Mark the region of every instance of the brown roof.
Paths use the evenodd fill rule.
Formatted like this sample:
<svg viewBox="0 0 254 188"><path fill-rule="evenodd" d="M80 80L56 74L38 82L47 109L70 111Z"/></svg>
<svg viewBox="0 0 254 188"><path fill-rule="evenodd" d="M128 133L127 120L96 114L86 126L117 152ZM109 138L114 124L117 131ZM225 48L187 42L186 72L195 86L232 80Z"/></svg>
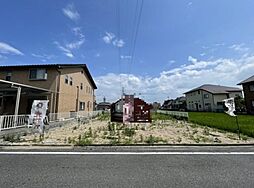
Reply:
<svg viewBox="0 0 254 188"><path fill-rule="evenodd" d="M60 69L60 68L71 67L79 67L83 68L90 81L94 88L95 89L97 89L97 87L86 65L87 64L22 64L18 65L0 65L0 68L9 68L26 67L56 67Z"/></svg>
<svg viewBox="0 0 254 188"><path fill-rule="evenodd" d="M241 85L245 83L254 82L254 75L250 77L245 80L244 80L241 82L236 85Z"/></svg>
<svg viewBox="0 0 254 188"><path fill-rule="evenodd" d="M184 93L185 94L200 90L204 90L213 94L226 94L230 92L237 91L243 91L239 88L235 87L231 87L216 85L208 84L204 84L206 85L203 85L199 87L193 89Z"/></svg>

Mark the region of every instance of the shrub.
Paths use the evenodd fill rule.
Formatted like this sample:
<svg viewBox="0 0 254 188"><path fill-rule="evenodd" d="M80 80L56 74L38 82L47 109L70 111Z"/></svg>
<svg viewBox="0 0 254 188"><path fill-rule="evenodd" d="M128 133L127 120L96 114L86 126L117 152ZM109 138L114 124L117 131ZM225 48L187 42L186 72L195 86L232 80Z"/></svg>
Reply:
<svg viewBox="0 0 254 188"><path fill-rule="evenodd" d="M6 134L8 135L4 135L3 138L4 141L13 142L11 143L16 142L20 142L21 140L20 139L20 135L19 134L15 136L14 134Z"/></svg>
<svg viewBox="0 0 254 188"><path fill-rule="evenodd" d="M77 140L79 141L75 143L75 145L82 146L91 145L92 143L92 139L88 138L83 138L79 140Z"/></svg>
<svg viewBox="0 0 254 188"><path fill-rule="evenodd" d="M162 139L161 137L158 137L150 135L145 141L146 143L151 144L152 144L160 142L166 143L167 141Z"/></svg>
<svg viewBox="0 0 254 188"><path fill-rule="evenodd" d="M126 127L123 131L122 133L126 136L131 137L135 135L135 129L134 128L130 128Z"/></svg>

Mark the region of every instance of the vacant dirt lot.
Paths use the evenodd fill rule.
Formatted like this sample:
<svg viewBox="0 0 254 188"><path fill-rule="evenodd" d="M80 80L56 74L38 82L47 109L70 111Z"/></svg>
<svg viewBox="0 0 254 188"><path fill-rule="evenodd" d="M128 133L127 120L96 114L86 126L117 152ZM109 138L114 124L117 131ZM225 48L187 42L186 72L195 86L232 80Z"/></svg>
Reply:
<svg viewBox="0 0 254 188"><path fill-rule="evenodd" d="M117 145L115 144L194 144L198 143L215 144L225 144L248 143L254 143L254 139L243 135L241 135L241 140L238 139L238 135L236 134L218 130L207 127L201 126L183 121L173 120L158 120L151 123L138 123L125 125L118 123L110 123L109 121L105 120L94 119L89 122L83 123L79 123L75 121L70 122L61 127L53 128L45 133L44 138L40 139L39 134L37 133L30 135L21 136L16 142L20 144L33 144L37 143L44 144L64 145L68 144L73 145L107 144Z"/></svg>

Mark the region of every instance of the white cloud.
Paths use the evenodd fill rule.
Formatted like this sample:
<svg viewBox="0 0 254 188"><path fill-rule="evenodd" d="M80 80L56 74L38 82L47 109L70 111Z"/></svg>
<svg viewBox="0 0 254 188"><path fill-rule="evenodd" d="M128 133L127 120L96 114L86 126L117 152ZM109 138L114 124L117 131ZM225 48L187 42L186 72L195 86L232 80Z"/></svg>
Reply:
<svg viewBox="0 0 254 188"><path fill-rule="evenodd" d="M120 58L123 59L131 59L132 57L128 55L121 55Z"/></svg>
<svg viewBox="0 0 254 188"><path fill-rule="evenodd" d="M71 58L75 57L74 56L71 50L59 44L59 42L55 41L54 40L54 44L68 57Z"/></svg>
<svg viewBox="0 0 254 188"><path fill-rule="evenodd" d="M124 46L125 43L122 39L118 40L117 39L115 40L111 43L115 46L120 48Z"/></svg>
<svg viewBox="0 0 254 188"><path fill-rule="evenodd" d="M39 58L41 61L46 62L49 60L53 59L55 56L53 55L42 54L38 54L32 53L31 55L36 58Z"/></svg>
<svg viewBox="0 0 254 188"><path fill-rule="evenodd" d="M79 49L84 43L85 41L85 36L82 32L81 28L79 27L74 27L73 29L72 27L72 32L73 32L77 39L74 41L66 43L63 45L62 46L59 42L55 41L54 44L56 44L59 49L64 52L64 54L68 57L72 58L74 57L73 52L73 50Z"/></svg>
<svg viewBox="0 0 254 188"><path fill-rule="evenodd" d="M75 35L76 36L80 38L84 38L85 37L83 33L82 34L82 30L81 27L76 27L72 28L72 31Z"/></svg>
<svg viewBox="0 0 254 188"><path fill-rule="evenodd" d="M188 6L190 6L194 3L192 2L190 2L189 1Z"/></svg>
<svg viewBox="0 0 254 188"><path fill-rule="evenodd" d="M215 46L225 46L225 43L216 43Z"/></svg>
<svg viewBox="0 0 254 188"><path fill-rule="evenodd" d="M78 40L65 44L65 47L70 50L77 49L78 49L84 44L85 40L85 36L82 32L82 31L80 27L74 27L76 28L72 28L72 30L75 36L78 37Z"/></svg>
<svg viewBox="0 0 254 188"><path fill-rule="evenodd" d="M33 53L31 55L34 57L46 59L50 60L51 59L55 56L54 55L40 54L42 55Z"/></svg>
<svg viewBox="0 0 254 188"><path fill-rule="evenodd" d="M80 40L68 43L64 46L67 46L65 47L71 50L74 49L79 49L84 42L85 42L85 39L80 39Z"/></svg>
<svg viewBox="0 0 254 188"><path fill-rule="evenodd" d="M78 12L75 8L74 4L69 4L64 8L62 10L64 15L68 17L70 19L74 21L78 21L80 17L80 16Z"/></svg>
<svg viewBox="0 0 254 188"><path fill-rule="evenodd" d="M21 51L6 43L2 42L0 42L0 53L5 54L11 54L20 55L24 55Z"/></svg>
<svg viewBox="0 0 254 188"><path fill-rule="evenodd" d="M222 58L211 61L206 61L197 59L191 56L188 57L189 63L178 67L174 69L161 72L159 76L155 77L149 77L136 75L116 74L111 73L94 78L98 87L98 91L97 92L98 96L105 96L112 101L116 100L120 97L121 91L121 87L125 87L126 93L130 94L135 93L142 93L142 95L147 102L158 101L162 102L169 96L173 98L184 95L183 93L195 87L208 83L237 87L236 84L250 76L253 75L254 65L254 56L243 57L236 59L228 59Z"/></svg>
<svg viewBox="0 0 254 188"><path fill-rule="evenodd" d="M169 63L172 64L176 63L176 61L174 60L169 60Z"/></svg>
<svg viewBox="0 0 254 188"><path fill-rule="evenodd" d="M109 32L105 32L105 34L102 38L103 41L107 44L111 44L115 46L120 48L124 46L125 43L123 39L117 39L114 33Z"/></svg>
<svg viewBox="0 0 254 188"><path fill-rule="evenodd" d="M102 38L103 40L106 44L110 44L115 37L115 34L109 32L105 32L105 36Z"/></svg>
<svg viewBox="0 0 254 188"><path fill-rule="evenodd" d="M233 51L241 52L245 52L249 51L249 48L244 46L246 45L243 43L240 44L234 44L230 46L229 47L229 48L235 50Z"/></svg>

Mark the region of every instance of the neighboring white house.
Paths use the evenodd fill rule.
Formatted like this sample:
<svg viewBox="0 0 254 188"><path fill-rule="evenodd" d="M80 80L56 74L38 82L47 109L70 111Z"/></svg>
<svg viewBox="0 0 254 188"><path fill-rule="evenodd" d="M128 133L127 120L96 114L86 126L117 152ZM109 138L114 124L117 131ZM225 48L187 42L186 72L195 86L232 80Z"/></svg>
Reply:
<svg viewBox="0 0 254 188"><path fill-rule="evenodd" d="M241 96L242 98L242 90L239 88L235 87L231 87L216 85L206 84L201 86L184 93L186 96L186 98L187 110L192 111L208 111L219 112L224 110L223 108L223 104L222 100L233 97Z"/></svg>

